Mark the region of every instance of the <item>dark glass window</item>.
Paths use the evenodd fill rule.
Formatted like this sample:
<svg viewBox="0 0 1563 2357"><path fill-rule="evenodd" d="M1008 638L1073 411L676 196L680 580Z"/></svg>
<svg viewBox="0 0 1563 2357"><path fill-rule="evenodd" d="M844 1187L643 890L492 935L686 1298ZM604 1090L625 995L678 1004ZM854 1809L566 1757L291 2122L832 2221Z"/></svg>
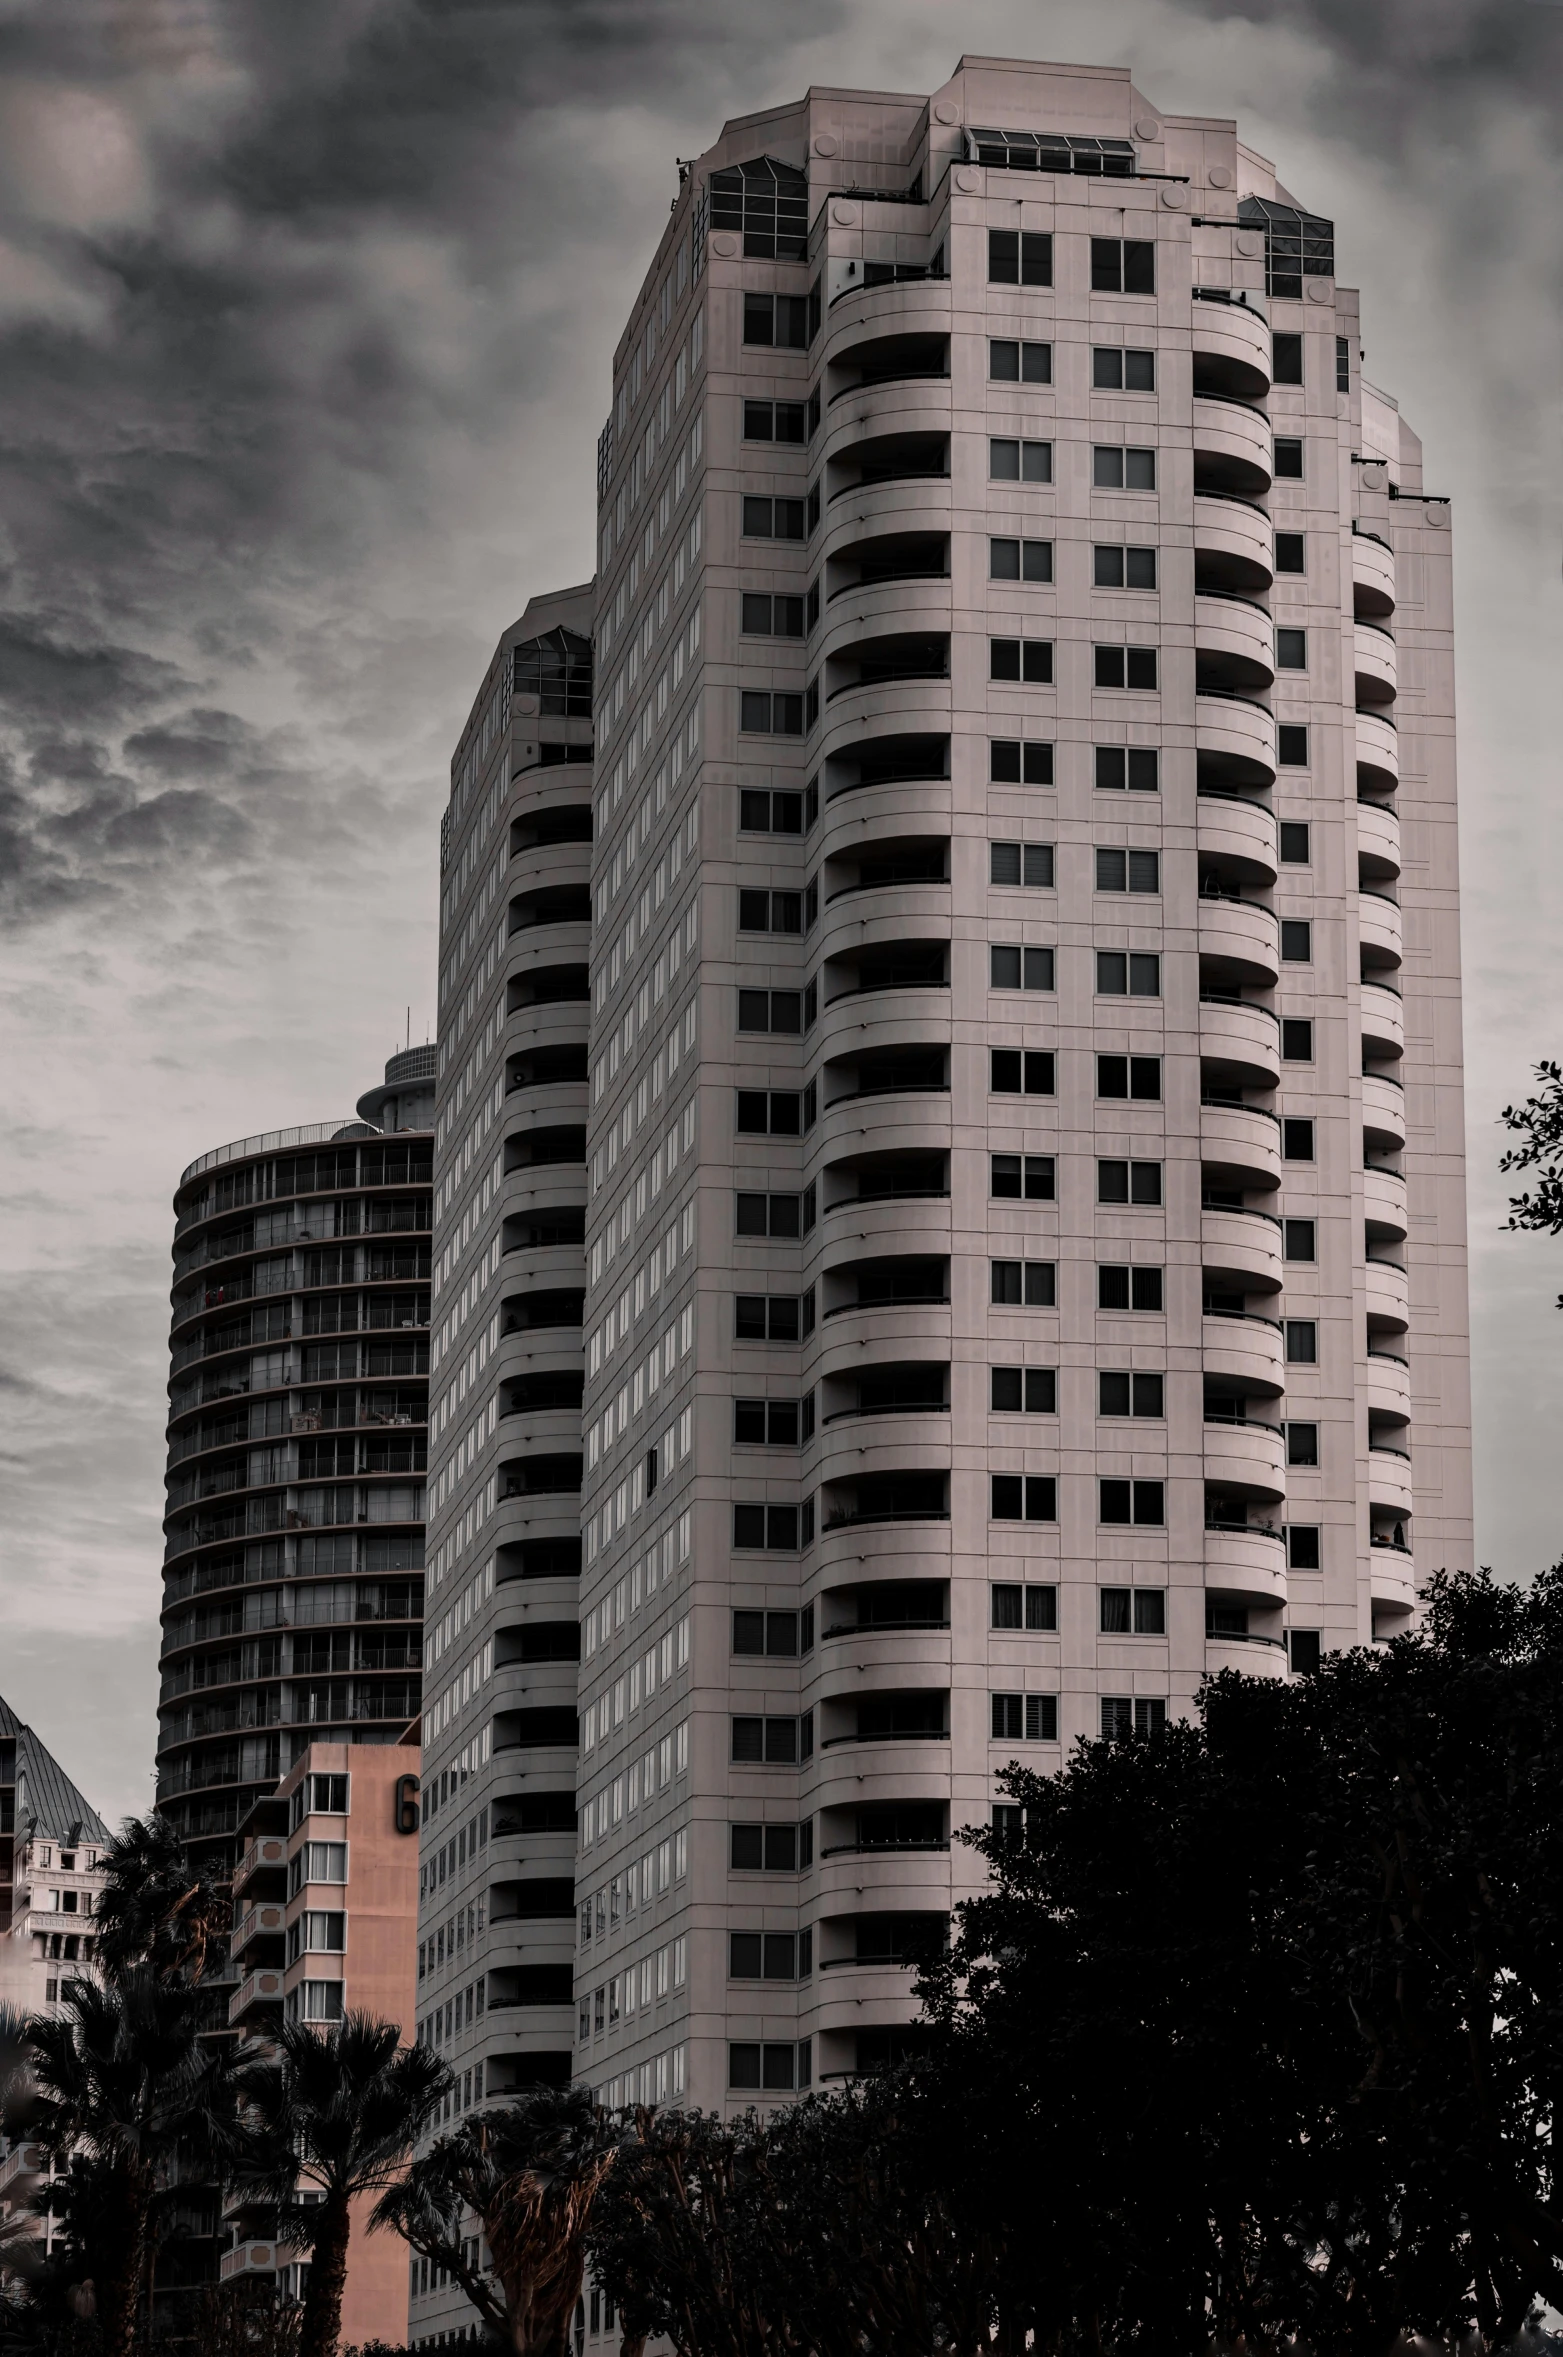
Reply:
<svg viewBox="0 0 1563 2357"><path fill-rule="evenodd" d="M591 642L588 638L561 626L533 640L517 644L513 650L513 691L538 695L543 716L592 718L593 675Z"/></svg>
<svg viewBox="0 0 1563 2357"><path fill-rule="evenodd" d="M709 181L709 225L712 230L727 229L742 232L744 258L800 261L806 259L808 226L808 185L806 172L767 156L715 171Z"/></svg>

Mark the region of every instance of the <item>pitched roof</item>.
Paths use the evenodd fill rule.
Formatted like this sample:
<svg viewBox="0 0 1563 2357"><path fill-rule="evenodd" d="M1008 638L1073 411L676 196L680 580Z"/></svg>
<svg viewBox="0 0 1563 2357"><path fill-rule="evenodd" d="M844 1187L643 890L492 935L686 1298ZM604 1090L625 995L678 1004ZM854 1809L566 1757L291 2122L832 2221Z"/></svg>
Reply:
<svg viewBox="0 0 1563 2357"><path fill-rule="evenodd" d="M105 1846L112 1838L105 1823L59 1765L35 1732L18 1718L0 1696L0 1741L13 1740L16 1747L16 1819L18 1836L26 1830L65 1844L76 1840Z"/></svg>

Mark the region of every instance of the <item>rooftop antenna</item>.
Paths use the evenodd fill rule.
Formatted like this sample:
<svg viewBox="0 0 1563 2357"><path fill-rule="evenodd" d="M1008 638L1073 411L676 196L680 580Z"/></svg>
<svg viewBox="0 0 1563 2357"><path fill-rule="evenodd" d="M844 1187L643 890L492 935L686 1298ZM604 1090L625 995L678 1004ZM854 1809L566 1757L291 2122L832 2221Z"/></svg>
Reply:
<svg viewBox="0 0 1563 2357"><path fill-rule="evenodd" d="M406 1046L410 1050L410 1005L406 1013Z"/></svg>

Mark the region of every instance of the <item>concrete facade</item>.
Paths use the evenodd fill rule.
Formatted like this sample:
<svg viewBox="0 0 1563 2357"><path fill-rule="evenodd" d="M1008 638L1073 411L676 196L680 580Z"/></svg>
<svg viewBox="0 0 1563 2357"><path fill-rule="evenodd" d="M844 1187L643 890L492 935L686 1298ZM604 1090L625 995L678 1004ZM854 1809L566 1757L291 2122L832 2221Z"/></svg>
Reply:
<svg viewBox="0 0 1563 2357"><path fill-rule="evenodd" d="M1072 1742L1189 1710L1204 1675L1302 1675L1321 1648L1369 1642L1406 1625L1420 1577L1471 1561L1449 505L1424 489L1415 434L1362 375L1357 295L1334 279L1334 232L1280 186L1230 121L1168 116L1118 71L969 59L932 98L823 90L732 125L690 165L615 357L612 408L599 446L598 577L508 632L458 747L443 847L431 1562L446 1609L451 1705L425 1717L425 1876L438 1857L466 1883L424 1898L424 1934L470 1908L477 1953L461 1950L432 1995L487 1970L511 2009L473 2018L468 2054L503 2059L500 2081L568 2068L612 2103L748 2105L871 2067L904 2043L907 1958L974 1884L953 1834L1003 1806L997 1775L1009 1758L1060 1765ZM567 1616L581 1627L574 2009L531 1980L564 1956L562 1836L537 1832L506 1857L513 1888L534 1881L559 1931L494 1923L494 1859L467 1823L505 1793L556 1806L571 1773ZM508 697L506 650L568 614L595 642L595 770L538 762L545 727ZM547 1084L523 974L589 969L589 1061ZM543 1351L511 1331L511 1302L584 1283L583 1331ZM529 1347L540 1371L582 1366L579 1423L510 1389ZM584 1129L570 1187L540 1186L528 1132ZM547 1582L515 1586L529 1545L580 1538L579 1595L550 1555ZM585 1204L580 1248L532 1242L526 1222L552 1203ZM586 831L548 841L526 813L592 801Z"/></svg>

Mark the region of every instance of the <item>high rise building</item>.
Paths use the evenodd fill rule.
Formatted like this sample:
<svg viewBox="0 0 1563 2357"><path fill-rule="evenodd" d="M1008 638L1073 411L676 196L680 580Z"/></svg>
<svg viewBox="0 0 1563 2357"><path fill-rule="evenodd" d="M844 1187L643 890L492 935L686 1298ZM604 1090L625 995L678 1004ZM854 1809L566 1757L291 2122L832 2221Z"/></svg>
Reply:
<svg viewBox="0 0 1563 2357"><path fill-rule="evenodd" d="M434 1483L446 1702L424 1722L443 1820L423 1842L440 1871L442 2035L498 1950L481 1921L499 1789L554 1806L570 1752L515 1751L529 1711L563 1710L573 1612L582 1632L573 2072L605 2098L743 2105L856 2072L900 2050L912 2010L906 1964L976 1880L954 1833L992 1818L1007 1760L1057 1767L1076 1738L1156 1726L1221 1667L1280 1677L1406 1626L1420 1574L1471 1560L1449 516L1393 399L1364 379L1358 297L1335 278L1335 235L1221 119L1167 115L1121 71L968 58L932 98L827 89L734 123L690 165L617 350L599 481L591 784L536 762L544 719L507 704L520 637L586 681L587 592L537 604L502 644L460 746L443 851ZM535 1133L581 1141L585 1394L580 1431L522 1405L508 1327L537 1217L567 1199L532 1176ZM546 1096L522 960L590 979L590 1058ZM513 1485L537 1500L534 1545L570 1546L564 1463L581 1450L581 1585L500 1590L526 1541L496 1502ZM564 2069L565 2016L491 2010L470 2049ZM565 1884L565 1842L524 1841L522 1882Z"/></svg>
<svg viewBox="0 0 1563 2357"><path fill-rule="evenodd" d="M165 1569L157 1801L195 1851L232 1870L239 1824L312 1742L396 1743L420 1706L434 1049L418 1046L390 1059L383 1084L360 1099L357 1119L254 1136L203 1155L184 1172L176 1195Z"/></svg>

